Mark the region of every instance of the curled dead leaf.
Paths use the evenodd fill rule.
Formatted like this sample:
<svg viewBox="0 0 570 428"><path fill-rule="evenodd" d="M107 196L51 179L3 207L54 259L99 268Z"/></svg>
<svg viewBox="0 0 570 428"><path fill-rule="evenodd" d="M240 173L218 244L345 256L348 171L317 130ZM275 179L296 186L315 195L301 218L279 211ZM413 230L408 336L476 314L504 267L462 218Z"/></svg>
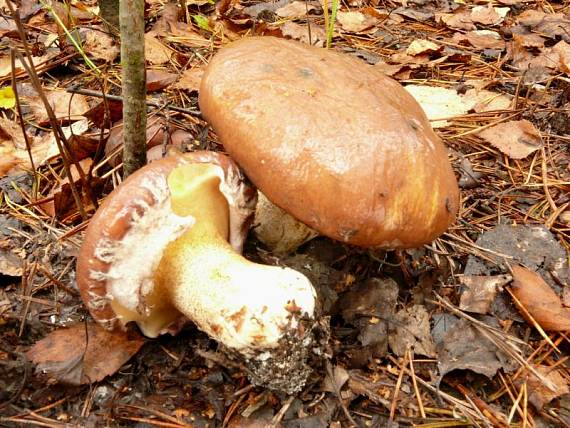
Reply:
<svg viewBox="0 0 570 428"><path fill-rule="evenodd" d="M512 267L513 275L513 279L512 292L526 311L522 311L522 315L531 323L533 322L528 319L526 312L545 330L550 331L566 331L570 330L570 309L563 306L560 298L557 294L543 279L539 274L521 266L517 265Z"/></svg>

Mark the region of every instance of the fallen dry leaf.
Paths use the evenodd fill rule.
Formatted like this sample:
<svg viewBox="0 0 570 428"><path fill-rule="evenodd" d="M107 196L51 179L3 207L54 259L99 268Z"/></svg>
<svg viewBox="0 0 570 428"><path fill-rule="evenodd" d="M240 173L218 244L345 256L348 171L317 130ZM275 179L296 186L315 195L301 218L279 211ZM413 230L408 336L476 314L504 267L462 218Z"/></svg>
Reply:
<svg viewBox="0 0 570 428"><path fill-rule="evenodd" d="M18 277L22 275L23 271L22 262L21 258L17 256L11 252L7 250L0 248L0 275L4 275Z"/></svg>
<svg viewBox="0 0 570 428"><path fill-rule="evenodd" d="M157 35L152 32L147 32L145 35L145 59L151 64L156 65L160 65L169 62L172 54L171 50L157 39Z"/></svg>
<svg viewBox="0 0 570 428"><path fill-rule="evenodd" d="M459 369L463 370L467 369L491 378L495 375L497 371L501 368L508 372L515 368L515 364L475 327L465 319L458 319L447 314L441 314L446 316L435 320L434 329L440 329L445 328L443 332L438 334L441 338L437 343L438 365L441 377L454 370ZM491 322L490 317L486 317ZM445 322L445 326L440 325Z"/></svg>
<svg viewBox="0 0 570 428"><path fill-rule="evenodd" d="M478 23L491 26L500 24L503 21L510 9L508 8L503 8L493 7L491 2L486 5L488 6L475 6L472 10L470 15L471 21Z"/></svg>
<svg viewBox="0 0 570 428"><path fill-rule="evenodd" d="M176 81L178 77L176 74L167 72L163 70L154 70L150 69L146 71L146 84L148 92L153 92L161 90L167 87L171 84Z"/></svg>
<svg viewBox="0 0 570 428"><path fill-rule="evenodd" d="M86 96L71 93L64 90L45 91L46 97L57 119L64 122L71 122L80 120L84 118L83 114L90 109ZM51 123L43 102L39 96L31 98L29 97L24 97L31 108L34 118L40 126L45 126Z"/></svg>
<svg viewBox="0 0 570 428"><path fill-rule="evenodd" d="M430 318L429 314L423 305L413 305L399 311L394 317L393 329L390 333L388 339L390 348L398 356L404 356L409 345L416 355L421 355L435 358L436 354L435 346L430 331Z"/></svg>
<svg viewBox="0 0 570 428"><path fill-rule="evenodd" d="M389 76L394 76L399 73L405 68L408 68L408 66L404 64L389 64L383 61L384 60L380 60L373 66L378 69L383 73Z"/></svg>
<svg viewBox="0 0 570 428"><path fill-rule="evenodd" d="M471 17L471 13L469 11L459 10L452 14L445 13L438 15L440 21L447 25L450 28L458 30L464 30L471 31L477 29Z"/></svg>
<svg viewBox="0 0 570 428"><path fill-rule="evenodd" d="M185 70L180 78L172 87L174 89L180 89L190 91L199 91L200 85L204 71L204 67L194 67L189 69Z"/></svg>
<svg viewBox="0 0 570 428"><path fill-rule="evenodd" d="M316 5L308 2L300 1L294 1L284 6L279 8L275 11L276 15L282 18L292 18L301 17L306 15L316 9Z"/></svg>
<svg viewBox="0 0 570 428"><path fill-rule="evenodd" d="M497 124L478 133L479 136L508 156L513 159L522 159L539 149L542 145L542 140L538 131L531 122L523 119L518 121L513 121Z"/></svg>
<svg viewBox="0 0 570 428"><path fill-rule="evenodd" d="M465 311L482 314L488 313L492 303L497 293L501 290L503 286L511 281L512 277L508 275L488 276L477 276L472 275L460 277L460 281L467 289L461 294L460 305L460 309Z"/></svg>
<svg viewBox="0 0 570 428"><path fill-rule="evenodd" d="M70 327L56 330L41 340L35 343L27 353L27 357L37 365L37 369L60 382L75 385L97 382L114 373L134 355L146 341L138 333L119 331L111 332L94 323L83 324L79 323Z"/></svg>
<svg viewBox="0 0 570 428"><path fill-rule="evenodd" d="M559 61L557 65L559 70L570 76L570 45L562 40L552 47L552 52L557 53Z"/></svg>
<svg viewBox="0 0 570 428"><path fill-rule="evenodd" d="M357 33L368 29L375 25L378 21L378 19L372 16L363 13L358 11L351 11L345 12L340 10L337 15L337 20L341 27L344 31Z"/></svg>
<svg viewBox="0 0 570 428"><path fill-rule="evenodd" d="M519 34L513 34L513 39L521 46L527 48L543 48L545 43L546 39L538 34L534 33L523 33Z"/></svg>
<svg viewBox="0 0 570 428"><path fill-rule="evenodd" d="M326 40L326 34L324 28L316 25L311 25L311 36L309 39L309 33L307 25L303 25L290 21L288 21L279 27L283 36L298 40L306 44L311 44L314 46L323 47Z"/></svg>
<svg viewBox="0 0 570 428"><path fill-rule="evenodd" d="M32 62L36 69L41 75L41 70L40 66L49 63L55 59L59 55L59 51L50 50L44 55L40 57L32 57ZM4 78L10 76L12 72L11 61L10 55L2 55L0 58L0 78ZM16 59L15 63L14 70L16 74L25 73L25 69L19 59Z"/></svg>
<svg viewBox="0 0 570 428"><path fill-rule="evenodd" d="M118 100L112 100L108 99L97 103L91 109L84 113L84 116L92 122L97 128L108 128L113 123L122 119L122 101Z"/></svg>
<svg viewBox="0 0 570 428"><path fill-rule="evenodd" d="M547 366L538 366L534 368L555 386L555 390L554 391L544 385L542 381L532 374L528 374L526 378L528 393L528 400L536 410L541 411L543 407L554 399L570 392L566 378L561 373L559 369Z"/></svg>
<svg viewBox="0 0 570 428"><path fill-rule="evenodd" d="M102 60L111 64L119 56L120 48L115 39L100 27L83 27L80 32L84 40L82 47L88 55L96 59Z"/></svg>
<svg viewBox="0 0 570 428"><path fill-rule="evenodd" d="M350 349L347 354L353 367L364 367L376 358L381 358L385 356L388 349L388 324L395 311L399 289L397 283L392 279L371 278L352 287L338 299L332 314L340 313L342 318L354 326L358 332L358 338L360 344L353 353Z"/></svg>
<svg viewBox="0 0 570 428"><path fill-rule="evenodd" d="M423 40L417 39L412 41L406 50L406 54L413 56L424 54L431 54L440 51L442 47L433 42L427 40Z"/></svg>
<svg viewBox="0 0 570 428"><path fill-rule="evenodd" d="M48 216L62 218L69 212L68 206L63 206L62 201L66 199L73 203L70 205L75 209L75 201L70 193L67 198L62 197L64 192L71 193L71 190L69 185L69 180L66 176L55 188L51 190L47 196L54 198L51 200L40 204L41 207ZM91 158L85 158L78 162L80 169L86 174L93 162ZM80 179L80 175L76 165L71 163L70 168L70 172L74 183L77 183Z"/></svg>
<svg viewBox="0 0 570 428"><path fill-rule="evenodd" d="M167 124L164 119L159 116L148 117L146 133L147 148L149 149L155 146L168 142L168 135L165 135L165 132L170 133L174 130L173 126ZM115 123L111 129L105 147L105 156L109 158L108 162L110 165L115 166L121 162L122 156L122 151L117 149L123 144L123 136L124 130L122 121Z"/></svg>
<svg viewBox="0 0 570 428"><path fill-rule="evenodd" d="M487 30L477 30L475 31L471 31L464 34L458 32L454 34L453 39L456 43L467 42L476 49L498 49L502 50L506 48L506 43L498 32Z"/></svg>
<svg viewBox="0 0 570 428"><path fill-rule="evenodd" d="M22 131L18 123L4 118L0 117L0 178L9 175L26 170L30 170L31 166L29 156ZM31 150L35 165L37 166L43 163L49 157L50 141L28 134L32 150Z"/></svg>
<svg viewBox="0 0 570 428"><path fill-rule="evenodd" d="M529 9L521 13L517 18L517 22L522 25L529 27L537 33L552 38L560 37L567 42L570 42L570 17L563 13L548 14L544 12L534 9Z"/></svg>
<svg viewBox="0 0 570 428"><path fill-rule="evenodd" d="M340 366L336 365L332 367L329 374L328 372L323 381L321 386L321 390L333 393L335 393L341 390L344 384L348 381L350 377L348 371Z"/></svg>
<svg viewBox="0 0 570 428"><path fill-rule="evenodd" d="M557 284L552 278L551 271L563 283L570 283L570 270L567 263L567 253L564 247L558 242L556 238L544 225L516 225L498 224L495 228L481 233L475 242L477 246L493 251L485 254L486 260L472 254L468 258L464 273L466 275L492 275L509 272L509 265L516 264L521 264L526 266L530 269L537 272L550 284Z"/></svg>
<svg viewBox="0 0 570 428"><path fill-rule="evenodd" d="M506 110L510 109L512 102L512 96L482 89L469 89L463 97L464 101L469 106L469 109L479 113L500 110Z"/></svg>
<svg viewBox="0 0 570 428"><path fill-rule="evenodd" d="M566 331L570 330L570 309L563 306L561 299L539 274L519 265L512 267L513 275L513 279L512 292L524 308L537 323L546 331ZM522 315L526 317L525 311L522 311ZM532 321L527 319L532 324Z"/></svg>
<svg viewBox="0 0 570 428"><path fill-rule="evenodd" d="M423 109L431 123L432 127L436 128L446 126L448 122L440 119L455 117L463 115L469 111L470 106L465 104L461 96L454 90L441 87L435 87L419 85L408 85L404 88L416 99Z"/></svg>

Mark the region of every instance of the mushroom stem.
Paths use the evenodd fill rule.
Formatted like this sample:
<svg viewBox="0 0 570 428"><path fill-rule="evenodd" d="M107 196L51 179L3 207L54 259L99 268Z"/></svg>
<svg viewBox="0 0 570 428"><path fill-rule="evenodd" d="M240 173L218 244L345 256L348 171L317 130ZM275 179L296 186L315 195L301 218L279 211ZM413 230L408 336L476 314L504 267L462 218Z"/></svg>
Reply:
<svg viewBox="0 0 570 428"><path fill-rule="evenodd" d="M226 346L249 356L263 349L277 347L281 338L286 334L293 332L302 337L304 333L297 332L299 315L313 316L315 304L315 291L308 279L298 272L288 268L260 265L247 260L235 251L228 242L229 209L227 200L220 190L222 171L218 166L211 164L190 164L177 167L168 177L172 208L175 213L182 217L192 216L195 220L194 225L180 237L167 246L155 277L157 292L169 295L172 305L195 323L202 330Z"/></svg>

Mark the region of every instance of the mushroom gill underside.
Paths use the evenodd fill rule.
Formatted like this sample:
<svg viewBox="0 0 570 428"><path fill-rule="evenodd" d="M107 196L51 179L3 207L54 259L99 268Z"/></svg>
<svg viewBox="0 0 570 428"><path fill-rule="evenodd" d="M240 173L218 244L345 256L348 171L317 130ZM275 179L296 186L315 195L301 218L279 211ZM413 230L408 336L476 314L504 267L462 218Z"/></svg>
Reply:
<svg viewBox="0 0 570 428"><path fill-rule="evenodd" d="M155 337L167 330L169 326L183 315L230 351L244 357L251 381L274 389L295 391L303 385L309 370L305 363L311 339L311 326L314 320L316 293L309 280L299 272L288 268L256 264L246 259L229 244L229 214L231 201L220 191L224 178L223 170L217 165L202 163L191 163L178 166L165 177L169 193L166 203L156 205L136 220L138 227L132 226L123 239L123 247L118 251L130 259L130 269L140 269L142 273L129 272L127 276L130 280L139 282L137 290L125 289L125 275L114 272L109 276L107 290L112 299L111 304L123 325L134 320L146 336ZM157 245L162 247L157 255L158 263L145 260L138 262L132 259L136 256ZM171 240L163 235L169 231L173 231ZM124 248L125 244L134 248Z"/></svg>

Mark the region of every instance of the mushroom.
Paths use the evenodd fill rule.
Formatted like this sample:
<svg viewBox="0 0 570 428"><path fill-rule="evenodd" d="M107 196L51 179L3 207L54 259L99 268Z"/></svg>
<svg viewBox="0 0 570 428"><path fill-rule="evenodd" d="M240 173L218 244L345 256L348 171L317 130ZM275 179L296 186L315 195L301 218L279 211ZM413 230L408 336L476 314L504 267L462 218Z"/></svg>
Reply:
<svg viewBox="0 0 570 428"><path fill-rule="evenodd" d="M252 383L293 393L301 388L309 371L306 362L315 312L315 290L307 278L292 269L253 263L240 255L255 203L255 191L245 180L238 168L227 156L212 152L195 152L168 157L147 165L128 178L107 197L89 224L77 263L77 281L82 297L94 319L110 329L135 321L144 334L151 337L177 329L180 319L188 318L232 353L243 356Z"/></svg>
<svg viewBox="0 0 570 428"><path fill-rule="evenodd" d="M444 146L432 129L421 107L400 84L356 58L292 41L270 37L249 37L225 46L212 58L204 74L199 95L200 111L212 126L226 150L263 194L274 203L311 228L336 240L365 247L396 248L416 247L431 241L443 233L455 219L459 203L458 186Z"/></svg>

